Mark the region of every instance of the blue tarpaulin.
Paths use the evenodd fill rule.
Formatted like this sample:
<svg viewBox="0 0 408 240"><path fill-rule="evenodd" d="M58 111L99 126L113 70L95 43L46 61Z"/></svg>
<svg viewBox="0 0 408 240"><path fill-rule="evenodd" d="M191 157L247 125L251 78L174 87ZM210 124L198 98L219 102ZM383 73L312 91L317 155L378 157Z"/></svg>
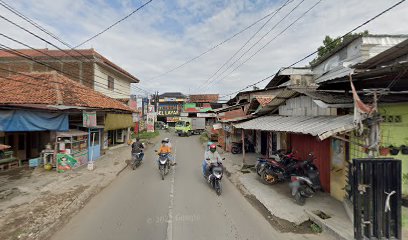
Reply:
<svg viewBox="0 0 408 240"><path fill-rule="evenodd" d="M68 131L69 127L68 118L68 114L62 113L41 112L24 110L2 110L0 113L0 132L7 132L30 131L44 131L48 130L53 131Z"/></svg>

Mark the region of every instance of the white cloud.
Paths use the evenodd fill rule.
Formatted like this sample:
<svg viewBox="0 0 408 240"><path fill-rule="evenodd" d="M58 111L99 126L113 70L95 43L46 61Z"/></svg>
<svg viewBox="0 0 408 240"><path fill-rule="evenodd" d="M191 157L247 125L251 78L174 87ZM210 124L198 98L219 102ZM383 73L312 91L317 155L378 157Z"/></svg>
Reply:
<svg viewBox="0 0 408 240"><path fill-rule="evenodd" d="M180 0L171 2L155 0L143 9L112 29L85 45L84 48L94 47L97 51L124 68L142 80L139 86L161 92L170 91L181 91L187 93L207 80L254 32L260 24L251 29L199 59L186 66L155 80L150 79L194 57L280 6L285 1L276 1L272 2L267 0L251 1L242 0L208 1L197 0L193 1ZM206 91L228 93L237 90L276 72L280 67L288 65L317 49L325 35L339 36L390 6L398 1L366 0L353 0L345 1L323 0L316 8L281 36L275 40L251 60L242 66L229 77L216 83ZM143 1L123 1L113 6L104 1L78 1L62 0L54 1L40 0L32 1L8 1L13 6L65 40L72 45L78 44L130 12ZM401 34L408 33L405 24L408 20L408 3L403 3L395 9L362 28L376 34ZM43 43L0 19L1 32L14 37L36 47L46 47ZM250 53L268 41L316 1L306 1L286 20L255 48ZM8 12L4 8L0 8L0 14L13 20L46 38L52 40L47 36ZM296 0L275 17L258 36L266 32L300 0ZM22 47L0 38L0 43L8 44L14 47Z"/></svg>

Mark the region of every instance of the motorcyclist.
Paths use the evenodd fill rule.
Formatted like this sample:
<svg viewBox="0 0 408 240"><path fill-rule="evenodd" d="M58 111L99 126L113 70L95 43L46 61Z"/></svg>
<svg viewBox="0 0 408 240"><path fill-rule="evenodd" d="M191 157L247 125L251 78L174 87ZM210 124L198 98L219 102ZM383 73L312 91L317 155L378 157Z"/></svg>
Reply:
<svg viewBox="0 0 408 240"><path fill-rule="evenodd" d="M163 154L167 154L167 156L168 158L170 153L171 155L171 148L167 146L167 142L164 140L162 140L161 145L158 151L156 151L158 155ZM157 162L159 162L159 159L157 159Z"/></svg>
<svg viewBox="0 0 408 240"><path fill-rule="evenodd" d="M209 172L211 167L211 164L215 164L216 163L221 162L222 158L221 157L217 151L216 146L214 143L210 145L209 149L210 150L206 152L205 157L205 161L204 171L203 173L205 177Z"/></svg>
<svg viewBox="0 0 408 240"><path fill-rule="evenodd" d="M166 142L166 146L168 146L172 152L172 145L169 138L165 138L162 140ZM172 162L172 165L175 165L176 164L175 160L176 160L173 156L171 152L170 154L169 152L168 157Z"/></svg>
<svg viewBox="0 0 408 240"><path fill-rule="evenodd" d="M144 149L144 146L142 142L141 143L139 138L136 138L136 141L132 143L132 151L131 149L132 156L132 158L134 154L141 153L141 159L143 159L144 155L143 151L141 150Z"/></svg>
<svg viewBox="0 0 408 240"><path fill-rule="evenodd" d="M214 143L210 141L208 141L206 146L205 148L204 155L204 159L202 163L202 169L203 175L205 175L206 165L206 157L208 153L206 153L210 151L210 146Z"/></svg>

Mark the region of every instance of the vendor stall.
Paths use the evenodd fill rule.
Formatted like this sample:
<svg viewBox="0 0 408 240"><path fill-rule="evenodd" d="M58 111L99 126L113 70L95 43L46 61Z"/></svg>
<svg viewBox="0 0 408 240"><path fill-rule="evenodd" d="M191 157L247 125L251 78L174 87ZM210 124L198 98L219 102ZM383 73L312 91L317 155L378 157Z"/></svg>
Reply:
<svg viewBox="0 0 408 240"><path fill-rule="evenodd" d="M72 129L66 132L57 132L56 142L57 158L57 170L61 170L58 167L59 161L65 159L75 159L76 161L74 165L69 167L74 168L88 163L88 133L83 131ZM67 155L64 158L63 155Z"/></svg>

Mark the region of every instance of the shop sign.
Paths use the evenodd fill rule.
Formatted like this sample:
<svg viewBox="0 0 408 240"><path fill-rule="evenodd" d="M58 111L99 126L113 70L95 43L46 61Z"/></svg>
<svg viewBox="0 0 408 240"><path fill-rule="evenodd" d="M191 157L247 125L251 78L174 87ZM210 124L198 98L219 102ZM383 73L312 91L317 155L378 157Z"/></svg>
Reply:
<svg viewBox="0 0 408 240"><path fill-rule="evenodd" d="M213 113L197 113L197 117L215 117L217 116Z"/></svg>
<svg viewBox="0 0 408 240"><path fill-rule="evenodd" d="M96 112L87 112L83 111L83 126L86 127L96 127L97 125L97 123Z"/></svg>
<svg viewBox="0 0 408 240"><path fill-rule="evenodd" d="M222 129L222 124L220 123L215 124L213 126L214 130Z"/></svg>
<svg viewBox="0 0 408 240"><path fill-rule="evenodd" d="M179 118L177 117L167 117L166 121L169 122L178 122L179 120Z"/></svg>

